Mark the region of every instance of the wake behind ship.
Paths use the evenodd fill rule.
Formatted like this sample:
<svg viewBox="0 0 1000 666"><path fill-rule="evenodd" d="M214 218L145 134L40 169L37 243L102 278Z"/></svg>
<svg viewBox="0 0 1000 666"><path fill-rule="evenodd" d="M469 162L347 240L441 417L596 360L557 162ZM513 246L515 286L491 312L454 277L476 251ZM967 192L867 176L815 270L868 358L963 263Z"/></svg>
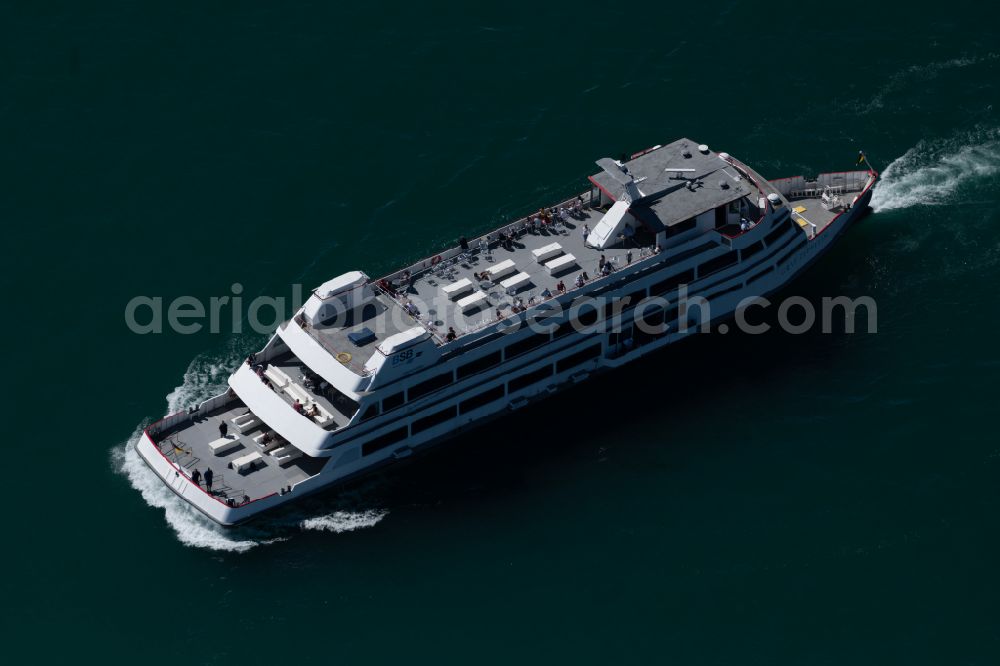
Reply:
<svg viewBox="0 0 1000 666"><path fill-rule="evenodd" d="M696 332L707 311L713 320L730 318L742 301L779 290L822 255L845 229L867 211L877 173L871 169L767 181L741 161L687 139L639 152L622 161L602 159L587 192L543 210L375 280L357 270L332 279L315 289L303 307L229 377L229 390L186 411L168 416L146 428L136 446L141 457L176 494L219 524L232 525L313 492L405 457L440 440L629 362ZM684 307L699 297L708 307Z"/></svg>

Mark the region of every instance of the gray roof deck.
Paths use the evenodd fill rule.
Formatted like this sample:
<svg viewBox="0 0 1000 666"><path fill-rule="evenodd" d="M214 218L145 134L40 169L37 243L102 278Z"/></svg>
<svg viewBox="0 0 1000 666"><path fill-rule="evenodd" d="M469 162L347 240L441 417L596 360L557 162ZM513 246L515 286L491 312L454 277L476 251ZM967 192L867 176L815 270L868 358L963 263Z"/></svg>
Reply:
<svg viewBox="0 0 1000 666"><path fill-rule="evenodd" d="M388 297L377 293L375 300L358 311L347 313L347 321L325 324L319 322L304 329L335 357L339 354L346 353L350 355L350 359L343 363L356 374L364 375L364 365L373 354L380 341L391 335L402 332L416 326L421 325L419 321L407 313ZM376 333L376 340L358 346L347 337L366 328Z"/></svg>
<svg viewBox="0 0 1000 666"><path fill-rule="evenodd" d="M681 139L629 160L625 165L643 196L632 200L632 207L635 214L655 231L684 221L706 210L720 206L757 191L756 187L738 174L735 168L729 165L713 151L703 153L698 150L699 143L689 139ZM591 177L591 181L603 190L611 199L620 199L626 187L614 176L605 171ZM678 173L672 169L691 169Z"/></svg>
<svg viewBox="0 0 1000 666"><path fill-rule="evenodd" d="M801 198L790 201L793 219L805 221L807 226L814 225L815 234L821 232L842 211L838 210L828 210L823 207L821 199L817 198ZM848 204L853 198L853 192L843 197Z"/></svg>
<svg viewBox="0 0 1000 666"><path fill-rule="evenodd" d="M440 278L431 269L412 276L409 286L399 289L400 296L408 299L419 309L419 318L442 342L450 326L460 335L477 330L497 320L497 310L504 316L510 315L515 300L520 299L526 306L533 295L541 302L541 293L547 289L554 294L561 280L569 291L574 289L574 281L583 271L587 272L592 281L600 277L599 261L602 254L619 267L626 265L629 250L635 262L642 253L652 252L655 240L653 236L628 240L609 250L598 250L585 245L582 229L587 224L592 230L605 211L585 209L579 214L549 228L537 232L525 231L513 242L513 250L508 250L495 243L491 246L491 256L476 248L470 248L468 260L454 263L451 277ZM480 273L508 259L514 261L516 272L526 272L532 280L512 294L507 294L498 282L476 280L473 273ZM448 298L441 289L462 279L470 279L474 290L483 290L487 295L487 302L478 311L462 313L455 299ZM564 254L573 254L577 264L551 276L542 263L536 261L532 251L552 244L559 243Z"/></svg>
<svg viewBox="0 0 1000 666"><path fill-rule="evenodd" d="M455 247L443 252L440 266L428 258L373 282L391 286L377 296L371 310L346 326L314 326L307 330L333 354L348 352L352 359L341 361L357 374L364 374L364 364L388 336L419 326L430 332L439 345L445 343L450 327L458 337L479 330L510 314L517 301L526 306L543 301L543 291L556 292L560 280L569 292L575 289L576 278L586 271L591 281L600 280L599 261L602 254L618 268L628 264L627 253L631 250L633 262L650 255L655 247L655 233L691 217L749 195L755 204L760 190L737 169L742 168L763 187L768 187L760 176L738 161L729 164L713 151L701 153L695 141L682 139L629 160L627 165L644 196L633 201L629 211L644 226L641 234L620 241L610 249L598 250L587 246L582 232L584 224L593 230L606 211L585 207L561 221L535 232L526 222L532 215L469 242L468 252ZM573 254L577 263L553 275L533 256L532 251L557 242L563 254ZM483 281L474 276L505 260L513 261L517 270L495 281ZM607 172L593 176L590 180L618 200L625 187ZM486 293L486 300L475 311L463 311L457 301L476 290ZM519 272L527 273L531 280L510 294L498 283ZM377 339L359 347L347 338L349 334L366 327L373 331ZM442 289L466 278L472 283L472 289L450 299ZM512 249L506 249L498 242L499 232L519 231ZM694 169L678 176L667 168ZM556 205L568 208L582 196ZM415 317L405 310L408 303L415 307ZM489 252L480 248L480 241L488 240Z"/></svg>
<svg viewBox="0 0 1000 666"><path fill-rule="evenodd" d="M240 473L228 468L228 462L259 449L251 438L264 432L260 426L247 434L240 435L232 425L231 419L247 412L248 408L239 401L212 412L207 416L186 423L156 439L161 452L189 475L196 469L203 475L207 468L211 468L214 475L213 494L221 499L232 498L238 503L246 496L256 499L269 495L318 473L327 460L303 456L282 466L270 455L264 454L263 465L252 471ZM224 420L229 426L229 435L239 438L239 445L222 456L215 456L208 447L209 443L219 439L219 423ZM205 488L203 480L200 485Z"/></svg>

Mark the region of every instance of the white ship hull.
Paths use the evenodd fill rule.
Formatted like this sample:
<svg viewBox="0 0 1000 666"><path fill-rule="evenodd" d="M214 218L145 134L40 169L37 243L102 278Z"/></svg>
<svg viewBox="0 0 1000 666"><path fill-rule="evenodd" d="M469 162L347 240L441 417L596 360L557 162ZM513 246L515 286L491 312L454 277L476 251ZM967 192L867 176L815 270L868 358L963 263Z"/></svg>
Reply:
<svg viewBox="0 0 1000 666"><path fill-rule="evenodd" d="M262 353L267 372L243 364L230 379L231 390L188 412L172 415L148 427L136 447L141 457L176 494L221 525L231 525L410 456L458 434L602 373L632 362L698 331L678 320L663 333L641 336L632 310L624 312L615 331L497 335L490 333L517 319L512 315L466 332L456 340L424 340L440 359L407 375L389 376L381 386L378 372L351 374L357 385L343 384L351 360L338 353L339 364L328 364L322 336L304 323L283 326ZM798 214L799 229L788 221L794 214L785 206L776 211L766 206L755 230L715 239L740 261L738 265L690 282L690 296L708 295L712 321L729 320L745 298L776 293L825 253L848 226L866 213L877 174L869 172L859 192L845 192L852 202L820 227L809 229ZM603 288L608 298L639 292L653 297L655 284L702 260L698 254L674 263L670 252L650 254L619 268L608 284L622 283L618 289ZM341 402L354 405L355 414L340 413L326 401L316 400L329 414L306 419L288 408L287 401L303 392L294 386L295 366L314 371L335 386ZM218 422L251 418L258 421L249 432L232 435L236 452L219 455L212 432ZM217 482L211 490L192 480L192 470L214 465ZM385 363L407 356L406 351L379 348L372 358ZM279 433L287 446L270 449L260 441L262 431ZM511 353L521 339L542 339L526 352ZM406 403L393 404L395 387L405 388ZM427 390L416 391L444 373L447 380ZM767 249L744 260L754 246ZM491 356L503 362L487 364ZM569 236L556 237L565 245ZM247 467L241 462L256 457Z"/></svg>

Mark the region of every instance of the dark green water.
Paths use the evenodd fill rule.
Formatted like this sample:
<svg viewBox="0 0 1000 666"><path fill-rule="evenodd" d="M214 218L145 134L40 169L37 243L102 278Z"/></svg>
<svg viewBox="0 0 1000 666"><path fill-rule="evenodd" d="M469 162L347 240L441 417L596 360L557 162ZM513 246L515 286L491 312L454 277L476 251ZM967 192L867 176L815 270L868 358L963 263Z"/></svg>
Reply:
<svg viewBox="0 0 1000 666"><path fill-rule="evenodd" d="M927 10L903 2L826 6L719 3L526 5L474 10L435 4L185 3L21 4L0 9L0 219L3 223L6 374L2 653L17 663L62 663L94 654L114 663L616 662L699 664L995 664L1000 658L997 569L1000 448L996 432L1000 263L1000 51L995 11L953 3ZM878 334L702 336L396 471L239 531L215 530L172 500L124 450L142 424L214 392L238 358L264 341L251 333L134 335L125 327L124 306L133 296L225 296L238 281L247 295L283 296L355 267L376 275L474 231L579 190L598 159L684 135L730 152L772 177L850 168L860 147L884 173L875 212L794 286L806 298L871 295L878 303Z"/></svg>

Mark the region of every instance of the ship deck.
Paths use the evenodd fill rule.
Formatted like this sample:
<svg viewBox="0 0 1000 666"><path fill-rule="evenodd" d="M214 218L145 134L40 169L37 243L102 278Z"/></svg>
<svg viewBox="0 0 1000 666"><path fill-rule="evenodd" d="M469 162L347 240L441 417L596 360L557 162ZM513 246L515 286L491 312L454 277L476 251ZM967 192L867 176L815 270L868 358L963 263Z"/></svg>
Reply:
<svg viewBox="0 0 1000 666"><path fill-rule="evenodd" d="M306 396L308 400L318 403L332 418L333 422L322 427L328 430L333 430L347 425L350 421L357 409L357 405L328 385L322 389L318 387L313 389L306 388L306 374L308 370L304 363L292 354L288 352L271 360L267 366L275 366L279 369L300 389L300 393ZM295 401L295 396L284 390L275 390L275 393L291 406ZM327 384L320 378L321 385Z"/></svg>
<svg viewBox="0 0 1000 666"><path fill-rule="evenodd" d="M575 290L577 277L586 272L588 283L602 279L599 263L602 255L617 269L629 264L629 253L633 262L652 255L656 237L644 232L627 239L620 239L612 249L599 250L586 245L583 231L586 224L592 230L604 215L604 210L585 208L575 214L536 230L522 221L504 228L515 230L516 237L508 248L498 241L498 232L489 235L488 250L475 242L470 244L470 249L441 268L430 267L420 272L414 272L407 285L397 282L397 303L411 302L417 309L417 319L433 333L440 343L444 341L449 327L453 327L457 336L478 330L510 314L515 305L526 306L544 299L546 291L555 295L561 281L567 291ZM571 254L576 260L560 271L551 272L532 252L558 243L559 251L549 260ZM509 261L514 265L506 274L495 279L481 279L475 276ZM464 310L460 304L463 297L478 291L485 293L485 300L473 310ZM467 279L471 285L460 296L450 297L442 290ZM520 286L508 289L503 286L502 281L522 273L528 276Z"/></svg>
<svg viewBox="0 0 1000 666"><path fill-rule="evenodd" d="M799 198L788 202L792 212L792 216L807 233L818 233L831 223L836 216L840 214L841 210L828 210L823 207L821 198ZM857 193L852 191L844 196L845 201L849 203Z"/></svg>
<svg viewBox="0 0 1000 666"><path fill-rule="evenodd" d="M211 467L214 476L212 494L224 501L229 497L239 504L244 496L257 499L279 492L281 488L300 482L318 473L327 460L303 456L282 465L271 455L263 454L262 459L253 471L238 472L228 468L229 462L259 450L252 438L267 430L266 426L259 426L244 434L238 433L230 420L249 411L242 402L237 401L170 430L154 439L160 452L189 476L197 469L202 475ZM219 439L219 425L223 420L230 426L228 436L237 442L222 455L214 455L208 444ZM205 488L203 480L200 485Z"/></svg>
<svg viewBox="0 0 1000 666"><path fill-rule="evenodd" d="M655 235L643 227L629 238L620 237L610 249L598 250L585 244L584 226L594 229L606 211L585 206L572 210L577 199L570 199L549 210L566 209L567 215L539 228L532 224L533 214L467 242L468 250L453 247L435 259L426 259L375 282L387 287L359 312L350 313L347 321L307 327L311 335L355 373L365 375L364 366L382 340L419 325L430 332L438 344L445 344L451 328L457 338L482 329L511 314L515 307L529 307L558 292L560 281L568 292L577 289L577 277L586 274L587 289L594 289L590 283L604 279L598 266L602 254L616 270L630 263L649 257L655 248ZM820 233L839 213L822 207L818 189L804 198L801 191L791 202L794 217L808 234ZM867 171L830 175L845 203L849 203L864 183ZM544 262L571 254L575 260L553 273L533 253L554 244L559 248ZM509 270L494 279L481 279L480 274L500 265L509 265ZM362 344L355 343L349 336L368 328L375 336ZM513 233L514 242L506 247L500 241L500 233ZM520 276L519 285L509 288L502 283L515 276ZM470 297L479 301L471 307L462 302ZM773 186L750 170L772 192ZM456 293L446 293L459 285L465 287Z"/></svg>
<svg viewBox="0 0 1000 666"><path fill-rule="evenodd" d="M602 278L599 263L602 253L615 269L627 265L630 252L633 262L652 254L656 236L643 231L628 239L621 239L610 249L600 250L587 246L583 232L585 224L591 229L603 218L604 210L583 208L536 230L526 217L471 242L468 251L437 265L428 260L410 268L409 280L405 281L403 269L388 278L396 289L378 293L362 310L350 312L342 320L319 323L306 327L308 333L355 373L363 376L365 364L381 341L392 335L419 326L431 332L437 342L444 344L450 327L459 336L478 330L510 314L515 305L527 306L544 299L543 291L556 294L561 281L568 292L576 289L575 280L585 272L589 283ZM572 254L576 261L552 273L532 252L557 243L560 249L551 259ZM476 275L509 261L514 264L508 273L491 280L478 279ZM482 291L486 298L474 310L462 310L461 298ZM501 282L522 272L529 277L515 289L506 289ZM470 286L462 293L451 298L443 289L468 279ZM349 336L366 329L375 334L373 339L358 345ZM499 238L500 231L513 233L514 239L509 247L504 247Z"/></svg>
<svg viewBox="0 0 1000 666"><path fill-rule="evenodd" d="M318 322L304 329L329 352L355 373L360 375L364 374L364 365L373 354L380 341L391 335L405 331L415 326L422 325L419 321L404 310L388 296L379 293L373 301L367 304L362 310L346 313L345 318L339 321ZM376 339L358 345L348 337L365 329L369 329L376 334Z"/></svg>

